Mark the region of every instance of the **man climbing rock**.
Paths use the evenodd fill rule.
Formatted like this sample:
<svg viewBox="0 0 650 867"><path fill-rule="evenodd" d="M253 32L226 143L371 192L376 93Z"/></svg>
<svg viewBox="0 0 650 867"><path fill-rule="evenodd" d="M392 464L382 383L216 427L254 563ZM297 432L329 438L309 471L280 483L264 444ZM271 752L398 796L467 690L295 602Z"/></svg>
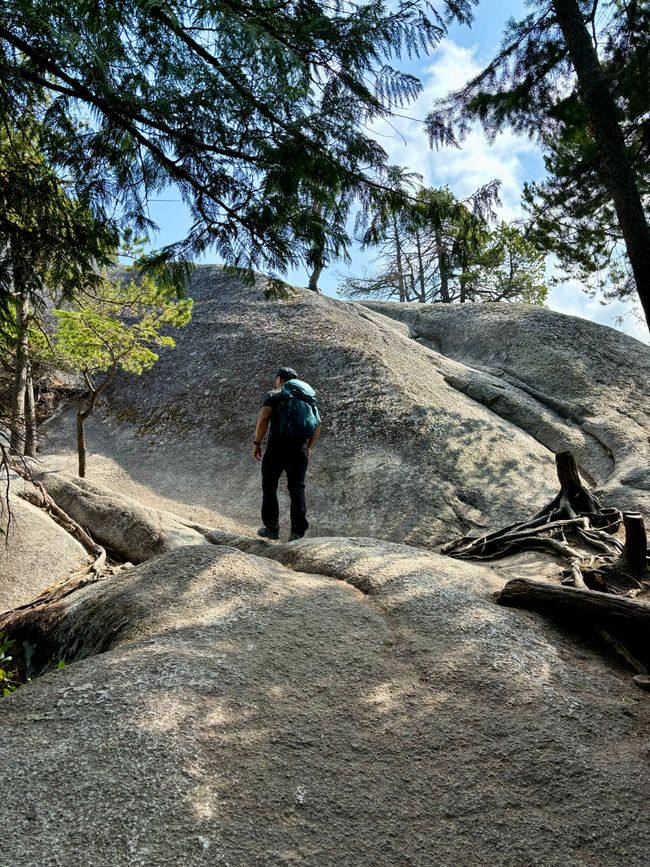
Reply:
<svg viewBox="0 0 650 867"><path fill-rule="evenodd" d="M277 488L282 471L286 473L288 490L290 495L291 541L302 538L309 525L306 517L305 476L312 447L320 433L320 418L314 390L306 383L299 380L294 369L282 366L276 373L274 387L264 398L256 426L253 450L253 456L256 461L262 461L262 516L263 526L258 531L258 535L270 539L277 539L279 535L279 508L277 496ZM270 431L266 449L262 460L262 442L270 421Z"/></svg>

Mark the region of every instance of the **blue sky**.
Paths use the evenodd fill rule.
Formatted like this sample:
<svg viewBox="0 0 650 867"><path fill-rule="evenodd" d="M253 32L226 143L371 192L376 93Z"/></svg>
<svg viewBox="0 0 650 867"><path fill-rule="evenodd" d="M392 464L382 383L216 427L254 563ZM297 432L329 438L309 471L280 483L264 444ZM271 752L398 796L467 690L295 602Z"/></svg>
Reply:
<svg viewBox="0 0 650 867"><path fill-rule="evenodd" d="M538 179L543 173L543 162L535 142L506 130L490 146L479 127L470 134L460 150L450 149L435 152L428 147L421 122L435 99L460 86L483 67L494 54L500 42L506 20L510 17L520 18L526 11L526 3L521 0L502 2L483 0L476 9L475 21L471 29L455 25L450 29L449 36L431 56L402 66L420 77L424 89L419 99L403 112L414 120L399 118L375 124L374 131L380 143L389 154L390 161L422 174L426 185L447 186L460 198L464 198L482 185L496 178L501 180L502 218L511 221L520 215L520 194L524 181ZM551 290L547 305L558 311L587 318L620 329L648 343L648 330L630 312L629 306L618 303L605 306L585 294L577 283L568 283ZM169 201L151 202L151 218L162 228L153 240L159 246L180 239L190 224L183 206L170 190ZM335 295L342 278L348 275L360 276L369 266L369 256L354 248L350 266L337 263L323 273L320 284L326 294ZM303 269L288 273L288 282L306 286L307 276ZM217 261L215 257L206 256L206 261ZM622 324L616 321L621 316L626 317Z"/></svg>

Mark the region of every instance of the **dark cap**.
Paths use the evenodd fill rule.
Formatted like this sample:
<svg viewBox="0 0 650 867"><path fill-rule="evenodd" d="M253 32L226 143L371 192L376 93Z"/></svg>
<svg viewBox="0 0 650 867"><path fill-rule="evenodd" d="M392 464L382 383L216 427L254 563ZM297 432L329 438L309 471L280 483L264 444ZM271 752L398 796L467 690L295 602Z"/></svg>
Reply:
<svg viewBox="0 0 650 867"><path fill-rule="evenodd" d="M287 367L282 367L277 370L276 375L285 381L298 377L297 372L293 368Z"/></svg>

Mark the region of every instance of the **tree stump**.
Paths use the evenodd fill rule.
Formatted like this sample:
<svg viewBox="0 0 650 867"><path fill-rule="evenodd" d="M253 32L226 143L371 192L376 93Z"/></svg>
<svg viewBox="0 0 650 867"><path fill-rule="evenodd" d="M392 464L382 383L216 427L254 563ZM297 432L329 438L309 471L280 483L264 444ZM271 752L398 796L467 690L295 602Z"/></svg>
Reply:
<svg viewBox="0 0 650 867"><path fill-rule="evenodd" d="M649 577L647 543L647 538L643 518L639 513L623 513L623 520L625 531L625 544L621 558L621 564L628 567L633 576L640 578Z"/></svg>

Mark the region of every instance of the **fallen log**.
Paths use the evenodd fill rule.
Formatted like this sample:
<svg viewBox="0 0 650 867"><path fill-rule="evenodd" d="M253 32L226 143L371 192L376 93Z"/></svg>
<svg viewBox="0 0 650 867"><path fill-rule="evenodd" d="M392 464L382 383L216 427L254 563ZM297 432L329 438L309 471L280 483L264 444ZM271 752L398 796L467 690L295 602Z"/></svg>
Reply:
<svg viewBox="0 0 650 867"><path fill-rule="evenodd" d="M587 622L595 621L606 623L626 624L638 628L650 629L650 604L626 597L581 588L534 581L522 578L509 580L497 597L498 604L533 608L539 610L565 613L570 612Z"/></svg>

